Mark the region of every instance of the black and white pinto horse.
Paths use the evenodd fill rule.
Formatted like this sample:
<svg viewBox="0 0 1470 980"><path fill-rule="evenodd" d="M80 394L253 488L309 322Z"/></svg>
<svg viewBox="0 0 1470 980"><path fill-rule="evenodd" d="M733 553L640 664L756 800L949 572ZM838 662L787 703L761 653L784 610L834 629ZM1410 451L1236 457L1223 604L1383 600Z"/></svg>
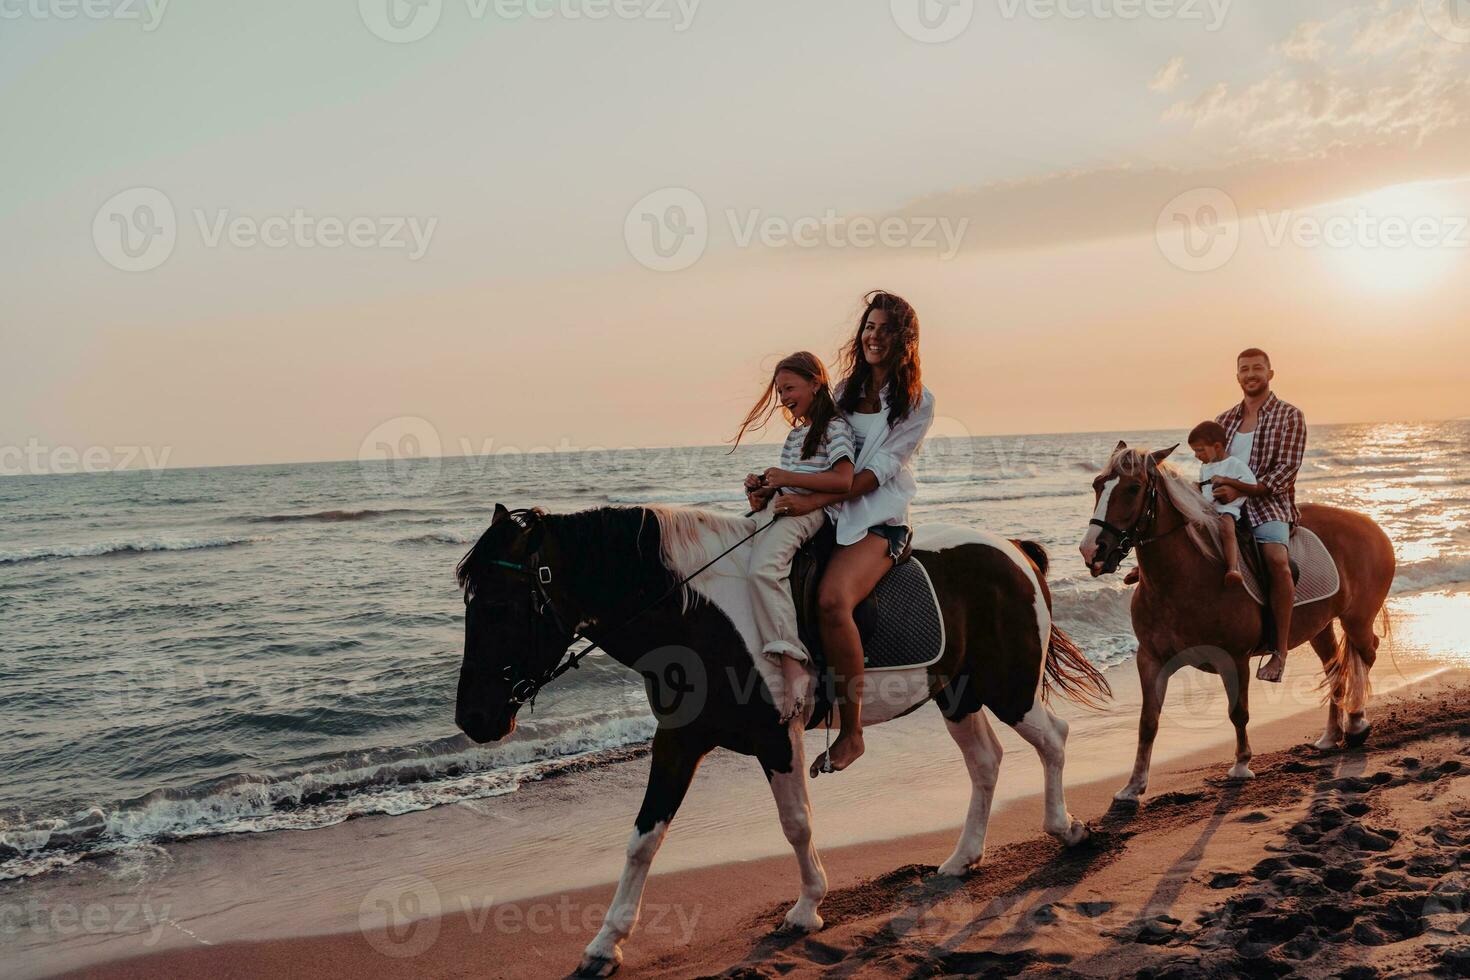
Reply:
<svg viewBox="0 0 1470 980"><path fill-rule="evenodd" d="M515 728L517 711L563 668L573 634L582 633L621 663L643 674L658 727L652 741L651 771L622 874L601 929L587 948L578 974L606 977L622 963L621 945L636 925L649 866L702 758L716 746L756 757L765 772L801 873L801 895L785 917L786 927L808 931L822 928L818 907L828 890L825 871L813 845L801 727L780 724L769 683L756 666L757 641L746 578L749 544L743 545L661 602L656 601L694 571L756 530L754 521L685 508L601 508L561 516L497 506L491 525L457 567L467 606L465 648L457 695L456 724L479 744L507 737ZM1044 768L1044 830L1070 847L1088 838L1088 829L1067 812L1063 788L1064 748L1069 726L1051 712L1043 696L1055 689L1075 700L1093 703L1110 694L1105 681L1052 621L1044 549L968 528L935 525L919 528L914 550L932 578L948 640L944 656L933 666L886 672L882 684L870 684L865 723L888 721L934 699L963 756L972 784L971 801L957 847L938 872L960 876L981 859L1002 748L980 708L984 706L1036 748ZM816 726L809 704L801 721Z"/></svg>

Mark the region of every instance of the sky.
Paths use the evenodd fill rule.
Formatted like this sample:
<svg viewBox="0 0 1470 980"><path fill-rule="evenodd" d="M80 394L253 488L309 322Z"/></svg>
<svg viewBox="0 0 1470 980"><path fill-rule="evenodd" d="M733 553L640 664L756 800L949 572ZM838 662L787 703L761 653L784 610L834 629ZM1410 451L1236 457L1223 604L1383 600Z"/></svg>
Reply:
<svg viewBox="0 0 1470 980"><path fill-rule="evenodd" d="M74 456L155 458L180 466L360 458L385 441L443 453L704 444L728 439L780 356L808 348L832 362L874 287L899 291L919 310L924 371L946 435L1185 428L1234 402L1234 353L1250 345L1272 352L1279 392L1318 423L1470 416L1464 368L1470 348L1470 3L1465 0L725 0L345 0L331 3L138 0L0 0L0 264L7 274L0 304L0 472L63 470Z"/></svg>

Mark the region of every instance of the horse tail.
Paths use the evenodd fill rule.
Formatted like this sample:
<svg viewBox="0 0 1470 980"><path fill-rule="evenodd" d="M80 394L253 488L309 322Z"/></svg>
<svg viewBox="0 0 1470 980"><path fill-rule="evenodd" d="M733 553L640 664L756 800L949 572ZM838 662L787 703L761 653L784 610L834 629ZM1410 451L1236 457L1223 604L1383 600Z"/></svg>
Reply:
<svg viewBox="0 0 1470 980"><path fill-rule="evenodd" d="M1101 709L1104 701L1112 697L1110 686L1104 676L1095 668L1068 634L1054 624L1050 628L1043 674L1043 698L1049 700L1055 692L1083 706ZM1032 562L1043 581L1050 566L1049 555L1043 546L1035 541L1012 539L1012 543Z"/></svg>
<svg viewBox="0 0 1470 980"><path fill-rule="evenodd" d="M1048 701L1055 692L1076 703L1092 708L1102 709L1105 701L1114 695L1107 680L1087 658L1067 633L1052 624L1046 656L1043 683L1043 697Z"/></svg>
<svg viewBox="0 0 1470 980"><path fill-rule="evenodd" d="M1333 656L1325 665L1323 685L1328 693L1325 699L1347 714L1357 714L1363 711L1370 693L1369 665L1364 655L1352 641L1347 630L1342 630L1337 639Z"/></svg>

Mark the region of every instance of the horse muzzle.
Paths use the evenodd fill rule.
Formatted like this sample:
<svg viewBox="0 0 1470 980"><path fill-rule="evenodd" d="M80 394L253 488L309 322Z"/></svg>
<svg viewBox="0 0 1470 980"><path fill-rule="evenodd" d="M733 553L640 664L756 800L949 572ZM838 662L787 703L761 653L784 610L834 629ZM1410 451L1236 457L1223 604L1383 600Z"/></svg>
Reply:
<svg viewBox="0 0 1470 980"><path fill-rule="evenodd" d="M477 707L460 707L455 711L455 725L476 744L483 744L504 739L514 732L517 725L514 708L507 706L495 711Z"/></svg>

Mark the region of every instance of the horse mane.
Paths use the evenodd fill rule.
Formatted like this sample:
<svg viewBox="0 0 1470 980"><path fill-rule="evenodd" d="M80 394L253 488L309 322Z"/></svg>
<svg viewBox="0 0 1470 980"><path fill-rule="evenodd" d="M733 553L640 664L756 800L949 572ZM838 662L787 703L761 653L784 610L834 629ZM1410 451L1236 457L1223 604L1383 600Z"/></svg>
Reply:
<svg viewBox="0 0 1470 980"><path fill-rule="evenodd" d="M753 519L694 508L657 505L643 507L644 512L654 518L658 526L660 557L665 567L680 579L687 577L727 549L734 547L750 536L756 525ZM745 576L746 568L727 559L715 564L699 576L735 575ZM686 611L694 595L700 591L697 580L682 588L683 607Z"/></svg>
<svg viewBox="0 0 1470 980"><path fill-rule="evenodd" d="M630 575L641 578L652 573L661 581L682 580L728 548L737 545L755 529L753 520L692 508L654 505L639 507L598 507L566 514L540 514L538 519L554 530L561 547L582 557L577 567L562 571L579 579L584 589L598 594L588 598L600 599L614 580L626 585ZM480 579L495 566L497 556L489 543L493 528L487 530L456 566L456 577L467 598L472 597ZM616 576L595 569L606 564L605 559L619 557L657 560L657 569L644 565L640 571L627 566ZM745 575L745 565L720 562L699 576ZM686 612L698 589L698 580L681 588L683 608ZM651 534L657 535L657 554L653 554ZM658 584L650 580L643 587L653 592Z"/></svg>
<svg viewBox="0 0 1470 980"><path fill-rule="evenodd" d="M1200 553L1207 558L1224 562L1218 515L1204 498L1197 483L1192 481L1171 464L1166 462L1153 465L1146 450L1125 447L1115 454L1109 466L1109 473L1138 473L1151 469L1158 477L1158 484L1185 522L1186 532Z"/></svg>

